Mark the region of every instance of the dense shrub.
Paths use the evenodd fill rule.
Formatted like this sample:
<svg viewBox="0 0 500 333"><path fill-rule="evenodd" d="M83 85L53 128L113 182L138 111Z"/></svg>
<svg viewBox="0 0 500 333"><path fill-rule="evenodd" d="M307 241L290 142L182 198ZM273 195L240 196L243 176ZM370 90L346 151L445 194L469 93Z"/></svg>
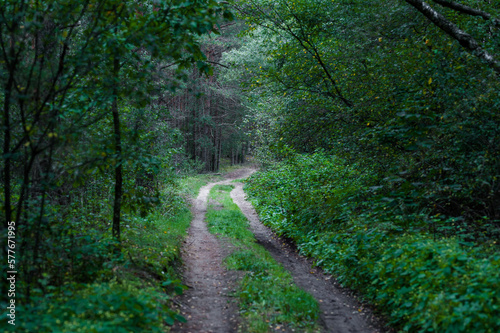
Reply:
<svg viewBox="0 0 500 333"><path fill-rule="evenodd" d="M359 289L389 315L391 322L405 331L446 332L495 332L499 330L500 305L500 258L494 241L490 241L480 247L465 242L459 234L445 238L445 233L436 233L434 228L422 227L422 221L428 220L446 229L445 222L425 216L424 212L420 212L421 221L408 222L409 217L384 212L385 205L382 199L366 190L370 183L369 169L362 171L344 163L337 157L329 157L320 153L298 156L252 176L246 189L252 198L263 222L279 233L293 239L303 253L314 257L319 265L337 277L341 283Z"/></svg>
<svg viewBox="0 0 500 333"><path fill-rule="evenodd" d="M346 205L352 201L359 201L360 190L370 177L368 173L363 173L359 170L357 165L348 165L342 159L329 156L321 152L310 155L293 155L287 162L280 163L276 167L268 169L265 174L252 178L251 182L246 187L252 193L259 193L258 200L264 201L266 205L278 207L284 211L283 216L292 217L293 223L289 224L287 218L274 227L280 228L280 225L287 226L287 234L291 237L296 225L299 233L303 233L304 228L325 228L334 224L343 223L350 215L354 205Z"/></svg>
<svg viewBox="0 0 500 333"><path fill-rule="evenodd" d="M174 319L180 319L175 313L166 306L167 297L152 288L143 288L138 285L126 284L121 284L114 281L107 283L89 285L73 294L68 287L66 294L71 297L60 296L50 302L40 299L38 305L30 308L23 315L24 319L19 322L18 332L106 332L110 331L117 332L163 332L163 321L173 324Z"/></svg>

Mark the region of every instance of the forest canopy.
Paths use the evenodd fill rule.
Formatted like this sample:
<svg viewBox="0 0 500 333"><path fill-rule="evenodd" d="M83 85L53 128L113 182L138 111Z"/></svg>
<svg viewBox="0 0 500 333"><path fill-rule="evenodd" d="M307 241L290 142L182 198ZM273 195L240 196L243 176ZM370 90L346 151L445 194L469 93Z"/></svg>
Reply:
<svg viewBox="0 0 500 333"><path fill-rule="evenodd" d="M294 1L239 1L239 9L249 25L246 38L250 41L241 49L228 53L227 58L252 75L245 82L253 106L261 111L256 117L269 117L267 110L273 110L272 121L261 122L268 150L261 150L278 158L290 152L311 153L320 149L368 167L375 178L372 185L390 201L404 201L412 210L463 218L471 222L485 218L496 221L499 217L499 151L498 74L495 67L496 60L489 62L483 58L485 51L494 59L498 52L498 4L485 2L482 9L472 14L465 10L466 1L458 11L450 1L436 1L432 6L442 19L482 45L471 49L421 13L416 1Z"/></svg>

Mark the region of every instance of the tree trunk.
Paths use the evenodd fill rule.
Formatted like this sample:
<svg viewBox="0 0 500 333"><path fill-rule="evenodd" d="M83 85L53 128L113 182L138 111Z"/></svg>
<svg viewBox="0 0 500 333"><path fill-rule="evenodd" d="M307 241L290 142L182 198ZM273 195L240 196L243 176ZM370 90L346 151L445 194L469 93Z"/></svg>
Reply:
<svg viewBox="0 0 500 333"><path fill-rule="evenodd" d="M219 132L219 145L218 152L217 163L216 172L218 172L220 167L220 163L222 152L222 129L220 129Z"/></svg>
<svg viewBox="0 0 500 333"><path fill-rule="evenodd" d="M4 134L4 141L3 152L5 161L4 170L4 194L5 216L5 220L2 225L2 229L7 230L8 226L8 222L12 221L11 190L11 169L10 146L11 135L10 126L10 108L11 92L13 85L13 74L12 71L9 75L9 79L5 87L4 112L4 122L3 126L5 127ZM3 258L7 259L8 250L6 245L2 245L2 250ZM2 295L7 295L7 283L2 283ZM2 272L2 278L4 282L6 277L4 276L5 272Z"/></svg>
<svg viewBox="0 0 500 333"><path fill-rule="evenodd" d="M121 215L122 187L123 183L122 172L122 149L121 142L120 121L118 109L118 94L117 83L116 81L113 91L113 96L112 109L114 133L115 147L116 156L115 177L114 200L113 214L112 233L114 239L120 244L120 225ZM119 58L115 55L113 63L113 76L117 82L119 71ZM119 252L120 248L118 245L117 249Z"/></svg>
<svg viewBox="0 0 500 333"><path fill-rule="evenodd" d="M5 212L5 216L4 227L7 228L7 223L12 221L11 191L11 168L10 145L11 136L10 125L10 109L11 93L13 85L13 75L14 74L10 73L8 81L5 88L4 111L4 125L5 129L4 134L4 143L3 152L5 161L4 170L4 194Z"/></svg>

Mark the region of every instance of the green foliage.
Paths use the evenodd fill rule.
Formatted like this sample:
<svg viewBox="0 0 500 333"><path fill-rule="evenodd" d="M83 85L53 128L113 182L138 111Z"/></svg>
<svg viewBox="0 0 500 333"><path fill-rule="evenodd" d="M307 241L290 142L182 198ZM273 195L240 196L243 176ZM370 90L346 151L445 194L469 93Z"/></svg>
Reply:
<svg viewBox="0 0 500 333"><path fill-rule="evenodd" d="M88 285L82 289L71 292L68 290L64 297L53 298L49 301L41 298L36 306L30 308L28 313L23 313L15 332L103 332L112 330L119 332L135 332L147 330L151 332L163 332L163 322L173 324L174 320L183 320L180 316L172 311L166 306L168 297L155 288L144 288L136 283L123 284L116 281L105 283Z"/></svg>
<svg viewBox="0 0 500 333"><path fill-rule="evenodd" d="M316 330L319 308L317 302L312 296L300 289L294 284L292 276L279 264L272 257L263 247L257 244L254 235L248 228L248 221L238 207L230 198L229 193L234 187L230 185L216 185L211 191L206 218L210 231L230 241L237 249L225 259L228 268L242 271L246 273L241 281L237 294L240 301L241 313L245 319L244 328L245 332L271 332L271 325L279 324L299 328L307 332Z"/></svg>
<svg viewBox="0 0 500 333"><path fill-rule="evenodd" d="M398 215L379 202L381 198L373 194L369 196L363 186L369 186L372 177L348 177L354 170L337 157L331 158L317 153L312 155L295 156L291 160L280 163L273 168L253 175L246 186L246 191L250 194L263 222L279 233L292 238L297 244L301 252L315 258L318 265L336 276L341 283L360 290L390 316L391 323L405 331L448 332L494 332L498 330L500 276L498 270L500 259L495 241L491 240L482 246L473 247L464 241L467 237L448 237L444 232L439 234L433 232L437 226L427 228L415 217ZM314 192L312 213L307 205L297 198L299 189L310 189ZM333 207L328 198L331 194L336 196ZM437 218L434 223L445 223ZM371 209L379 205L380 211ZM321 169L320 178L316 176ZM327 164L328 160L336 162Z"/></svg>
<svg viewBox="0 0 500 333"><path fill-rule="evenodd" d="M122 253L119 258L112 255L115 244L109 241L109 224L105 230L98 231L92 221L80 220L79 223L67 224L52 223L49 230L60 237L51 247L46 247L44 273L37 283L40 287L31 289L31 303L20 303L19 316L16 322L16 331L23 332L100 332L112 329L121 332L151 331L156 332L164 332L165 324L171 325L176 321L186 321L183 317L170 309L170 295L182 293L185 288L179 281L180 250L192 217L184 198L180 196L181 190L167 188L160 192L161 204L156 206L144 217L128 214L124 215ZM26 281L18 280L16 294L22 301L26 288Z"/></svg>
<svg viewBox="0 0 500 333"><path fill-rule="evenodd" d="M290 154L287 160L267 169L264 177L253 177L246 187L250 192L258 191L260 200L264 201L270 206L278 207L286 215L294 216L294 221L283 221L274 226L279 235L285 232L279 228L286 227L288 236L293 236L294 230L300 233L304 232L304 228L310 228L314 229L327 227L338 224L343 224L350 215L354 205L346 205L347 202L356 200L364 186L370 181L371 176L369 170L363 170L360 166L350 165L338 157L331 157L322 152L317 152L311 155Z"/></svg>
<svg viewBox="0 0 500 333"><path fill-rule="evenodd" d="M499 176L500 156L498 77L490 68L404 1L282 1L249 0L240 2L239 13L248 25L243 48L228 53L227 59L245 69L242 85L248 92L248 103L255 126L254 140L260 145L257 155L266 170L251 178L246 188L253 197L262 221L279 233L295 240L302 251L317 258L318 263L337 276L341 282L360 289L390 315L393 323L406 331L464 331L492 332L498 330L498 252L497 247L500 198ZM431 2L447 18L476 39L497 58L500 51L497 41L500 30L495 21L464 14ZM499 18L499 5L484 2L459 1Z"/></svg>
<svg viewBox="0 0 500 333"><path fill-rule="evenodd" d="M169 279L177 279L178 275L178 267L180 263L180 249L192 216L190 212L187 208L178 209L174 214L162 214L159 212L149 215L145 218L131 218L125 221L125 227L124 236L126 239L124 242L124 256L128 257L135 265L151 274L154 278Z"/></svg>
<svg viewBox="0 0 500 333"><path fill-rule="evenodd" d="M461 220L473 239L485 239L484 217L493 225L499 220L500 194L498 184L500 128L497 109L500 102L498 95L499 81L490 69L464 50L462 46L428 21L404 1L296 1L292 4L286 1L249 0L241 2L240 14L248 23L244 47L229 53L226 58L246 73L242 84L248 91L248 103L256 129L254 138L260 146L258 156L264 165L272 165L273 161L288 158L291 152L312 153L319 148L341 157L349 163L370 168L378 179L374 186L380 186L378 193L399 205L403 200L405 209L441 215ZM493 46L500 31L491 20L487 21L439 7L448 18L486 45L492 54L500 54L499 45ZM465 2L496 17L500 15L496 4ZM497 238L498 229L488 237Z"/></svg>
<svg viewBox="0 0 500 333"><path fill-rule="evenodd" d="M215 25L223 19L232 19L226 6L214 0L204 1L74 1L60 0L26 1L0 0L0 85L1 119L0 210L3 216L0 235L5 238L7 221L15 221L17 246L16 267L19 273L16 294L16 301L25 305L28 312L42 296L57 298L72 284L81 283L83 288L94 283L107 283L116 276L128 281L133 274L144 275L144 279L176 281L180 244L190 219L190 214L176 187L176 155L182 154L180 133L169 121L166 108L157 100L160 93L174 90L185 77L185 70L192 67L207 75L211 73L201 46L201 35L216 32ZM121 228L126 238L121 245L112 240L111 223L114 207L121 207ZM129 292L111 288L117 292L117 302L122 298L131 300L130 306L135 306ZM1 262L1 286L6 287L6 262ZM165 286L168 293L179 289L178 282ZM123 185L122 192L114 199L115 184ZM164 70L167 63L175 63L171 71ZM113 177L120 168L123 180ZM139 308L154 301L140 301ZM85 298L91 305L96 300ZM97 330L107 330L108 325Z"/></svg>
<svg viewBox="0 0 500 333"><path fill-rule="evenodd" d="M301 251L318 259L317 263L333 274L337 275L341 282L361 290L390 315L392 323L406 331L453 332L495 332L499 327L496 319L499 313L498 301L500 296L498 289L500 278L497 272L500 258L497 253L486 255L479 249L464 249L456 239L436 240L424 235L405 235L398 237L390 236L387 231L368 227L360 221L352 223L353 230L334 232L304 236L299 240Z"/></svg>

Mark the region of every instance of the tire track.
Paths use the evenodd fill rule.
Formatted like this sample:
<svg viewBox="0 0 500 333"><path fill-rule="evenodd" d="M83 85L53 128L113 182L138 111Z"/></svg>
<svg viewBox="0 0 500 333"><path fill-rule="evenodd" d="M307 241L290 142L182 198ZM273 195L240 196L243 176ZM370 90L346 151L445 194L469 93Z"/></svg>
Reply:
<svg viewBox="0 0 500 333"><path fill-rule="evenodd" d="M189 288L177 302L178 307L184 317L189 321L185 324L177 323L172 327L171 332L194 333L216 333L237 332L238 326L237 305L229 294L234 285L235 274L227 271L221 262L226 256L225 252L216 236L210 233L204 220L207 209L207 203L208 195L212 187L218 184L230 184L232 180L247 177L256 170L244 168L227 175L226 180L208 184L200 189L199 195L193 203L192 211L194 216L190 226L183 250L182 257L184 264L184 277L183 281Z"/></svg>
<svg viewBox="0 0 500 333"><path fill-rule="evenodd" d="M258 242L287 270L292 274L295 284L312 295L318 300L321 312L320 317L320 323L324 332L348 333L375 332L384 332L375 316L359 302L347 295L345 291L333 285L331 277L318 268L311 268L311 262L301 256L291 247L279 242L279 238L268 228L261 223L255 210L250 202L246 200L242 183L233 183L236 187L231 193L231 197L248 219L252 230Z"/></svg>
<svg viewBox="0 0 500 333"><path fill-rule="evenodd" d="M238 332L239 326L238 305L230 295L234 289L239 276L237 272L226 270L222 263L223 259L231 252L230 245L222 242L214 235L210 233L204 220L207 209L208 194L214 185L233 184L235 188L231 193L231 197L250 222L251 229L259 243L286 269L291 273L297 286L308 292L318 300L321 312L320 323L323 332L350 333L373 333L386 331L380 321L372 312L342 289L334 285L331 277L318 268L311 268L311 261L299 255L290 245L283 241L259 221L258 216L250 202L246 200L242 183L232 183L233 179L246 178L256 170L245 167L227 175L226 180L208 184L200 189L200 193L193 204L193 220L183 250L182 256L185 268L183 282L190 287L177 301L180 311L189 321L184 324L176 323L170 332L195 333L229 333Z"/></svg>

